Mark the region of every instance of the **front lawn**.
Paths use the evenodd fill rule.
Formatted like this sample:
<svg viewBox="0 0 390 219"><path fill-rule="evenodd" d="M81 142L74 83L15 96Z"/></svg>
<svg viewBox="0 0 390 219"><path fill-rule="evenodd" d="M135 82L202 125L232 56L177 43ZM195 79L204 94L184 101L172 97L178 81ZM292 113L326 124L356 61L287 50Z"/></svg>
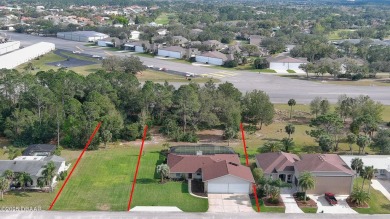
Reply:
<svg viewBox="0 0 390 219"><path fill-rule="evenodd" d="M263 200L259 199L260 209L260 213L266 212L269 213L285 213L285 207L272 207L264 206ZM251 197L251 201L252 207L253 208L255 212L257 212L257 208L255 199Z"/></svg>
<svg viewBox="0 0 390 219"><path fill-rule="evenodd" d="M277 73L275 70L271 69L259 69L259 72L264 73Z"/></svg>
<svg viewBox="0 0 390 219"><path fill-rule="evenodd" d="M368 202L369 208L352 208L356 211L361 214L390 214L390 201L379 191L372 188L370 190L370 199ZM355 178L354 185L357 186L361 187L363 179L360 177L356 179ZM367 191L369 186L368 182L366 179L364 186L364 190Z"/></svg>
<svg viewBox="0 0 390 219"><path fill-rule="evenodd" d="M54 208L56 210L97 210L120 211L127 210L127 205L139 151L139 144L138 146L124 147L116 146L112 149L102 149L98 151L88 151L85 155L63 191ZM142 158L133 199L132 207L139 206L176 206L185 211L203 212L208 209L208 200L193 197L188 192L188 187L186 183L178 182L168 182L164 184L159 184L158 176L155 172L156 165L162 162L159 156L159 151L154 148L146 148L146 153Z"/></svg>
<svg viewBox="0 0 390 219"><path fill-rule="evenodd" d="M290 73L297 73L293 70L288 69L287 72Z"/></svg>
<svg viewBox="0 0 390 219"><path fill-rule="evenodd" d="M317 213L317 208L307 207L301 207L301 210L305 213Z"/></svg>

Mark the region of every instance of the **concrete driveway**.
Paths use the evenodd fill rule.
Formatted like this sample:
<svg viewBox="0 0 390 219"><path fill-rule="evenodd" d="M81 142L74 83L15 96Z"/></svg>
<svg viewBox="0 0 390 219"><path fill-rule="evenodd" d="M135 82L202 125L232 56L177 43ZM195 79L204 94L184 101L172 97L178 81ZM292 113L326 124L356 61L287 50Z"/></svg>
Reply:
<svg viewBox="0 0 390 219"><path fill-rule="evenodd" d="M390 181L386 180L374 179L372 181L371 179L371 184L372 188L373 188L380 191L390 202Z"/></svg>
<svg viewBox="0 0 390 219"><path fill-rule="evenodd" d="M338 203L337 205L331 206L327 201L324 196L324 195L319 196L317 195L309 195L310 198L314 200L317 204L318 208L316 213L321 213L340 214L359 214L351 208L349 206L346 201L347 196L336 196Z"/></svg>
<svg viewBox="0 0 390 219"><path fill-rule="evenodd" d="M285 189L281 189L281 195L280 195L284 203L285 207L285 213L304 213L298 206L293 196L293 191L292 189L284 188Z"/></svg>
<svg viewBox="0 0 390 219"><path fill-rule="evenodd" d="M209 206L208 212L219 213L228 213L249 212L254 212L251 205L251 202L248 194L208 194Z"/></svg>

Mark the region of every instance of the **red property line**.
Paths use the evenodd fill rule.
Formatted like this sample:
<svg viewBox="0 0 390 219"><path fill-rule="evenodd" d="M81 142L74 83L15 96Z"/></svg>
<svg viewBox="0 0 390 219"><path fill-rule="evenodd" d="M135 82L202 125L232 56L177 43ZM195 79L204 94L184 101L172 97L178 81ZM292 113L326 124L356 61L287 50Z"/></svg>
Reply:
<svg viewBox="0 0 390 219"><path fill-rule="evenodd" d="M75 164L71 170L71 171L67 177L64 183L51 204L48 210L51 210L59 197L63 189L67 183L73 172L77 166L83 155L89 146L93 139L99 129L101 125L101 122L99 122L94 131L90 137L88 142L86 144L82 152L78 158Z"/></svg>
<svg viewBox="0 0 390 219"><path fill-rule="evenodd" d="M140 161L142 154L144 143L145 140L148 127L146 124L145 126L142 141L142 142L138 158L138 160L136 168L136 172L135 172L133 181L132 185L132 189L131 191L129 200L128 205L127 211L130 211L131 205L132 200L135 186L138 173L140 162Z"/></svg>
<svg viewBox="0 0 390 219"><path fill-rule="evenodd" d="M249 168L249 163L248 156L246 148L246 144L244 130L243 125L244 124L240 123L240 128L241 130L243 143L245 155L246 157L246 164ZM256 203L258 213L259 211L260 213L260 208L258 199L257 195L256 188L255 184L252 184L252 187Z"/></svg>

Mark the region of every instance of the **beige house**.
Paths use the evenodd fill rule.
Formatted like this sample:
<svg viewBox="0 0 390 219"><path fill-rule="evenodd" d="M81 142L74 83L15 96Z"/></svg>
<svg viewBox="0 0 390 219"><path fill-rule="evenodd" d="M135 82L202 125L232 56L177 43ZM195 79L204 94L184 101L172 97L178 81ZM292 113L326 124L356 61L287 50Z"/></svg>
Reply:
<svg viewBox="0 0 390 219"><path fill-rule="evenodd" d="M336 154L305 154L300 157L294 154L279 152L275 152L273 153L264 153L256 156L256 162L257 166L263 169L265 175L273 178L274 179L280 178L284 182L292 183L298 187L300 173L301 174L306 171L310 172L315 178L315 188L306 192L310 194L324 194L326 191L340 195L348 195L351 193L353 186L353 180L356 173Z"/></svg>

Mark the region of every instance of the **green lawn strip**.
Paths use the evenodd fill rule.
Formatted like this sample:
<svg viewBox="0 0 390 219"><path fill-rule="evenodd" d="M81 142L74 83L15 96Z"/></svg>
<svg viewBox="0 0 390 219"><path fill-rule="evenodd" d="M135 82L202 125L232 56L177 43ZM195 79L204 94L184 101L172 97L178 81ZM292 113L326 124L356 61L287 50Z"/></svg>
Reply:
<svg viewBox="0 0 390 219"><path fill-rule="evenodd" d="M102 68L101 64L95 64L91 65L88 65L76 67L68 68L68 69L73 71L84 76L86 76L92 73L94 73L101 69L103 69Z"/></svg>
<svg viewBox="0 0 390 219"><path fill-rule="evenodd" d="M29 61L33 64L34 70L31 70L31 73L35 74L36 72L41 71L46 71L52 69L58 69L58 67L54 66L47 65L47 63L62 61L66 60L66 58L60 56L55 54L54 52L51 52L42 56L38 59L36 59ZM24 69L26 65L30 62L28 62L26 63L25 63L16 67L16 70L22 72L26 71Z"/></svg>
<svg viewBox="0 0 390 219"><path fill-rule="evenodd" d="M62 51L61 53L62 55L77 59L87 61L96 62L94 63L99 63L99 62L96 58L84 56L75 54L68 52Z"/></svg>
<svg viewBox="0 0 390 219"><path fill-rule="evenodd" d="M390 214L390 201L379 191L372 188L370 188L370 199L368 202L369 208L352 208L356 211L361 214ZM360 177L356 179L355 178L354 185L359 187L360 189L363 181L361 177ZM366 179L363 189L368 192L369 183Z"/></svg>
<svg viewBox="0 0 390 219"><path fill-rule="evenodd" d="M142 74L138 74L137 77L139 81L145 81L162 82L166 81L171 82L191 82L188 80L183 76L171 74L159 71L149 70L145 70ZM192 78L191 80L192 82L201 83L205 83L210 80L211 80L215 83L217 83L221 81L217 79L211 79L207 77L198 77L196 78Z"/></svg>
<svg viewBox="0 0 390 219"><path fill-rule="evenodd" d="M293 70L288 69L287 72L290 73L297 73Z"/></svg>
<svg viewBox="0 0 390 219"><path fill-rule="evenodd" d="M106 47L108 48L104 48L104 50L113 51L125 51L120 49L119 48L113 47Z"/></svg>
<svg viewBox="0 0 390 219"><path fill-rule="evenodd" d="M175 15L174 13L164 13L160 14L155 20L155 23L163 25L165 25L169 24L170 18L168 17L172 16L176 16Z"/></svg>
<svg viewBox="0 0 390 219"><path fill-rule="evenodd" d="M194 197L188 193L188 184L185 182L176 182L170 181L160 185L159 175L156 172L156 165L163 163L164 158L160 156L159 151L150 151L146 148L146 154L141 159L141 163L137 180L132 207L139 206L176 206L184 211L193 212L205 212L208 208L208 200Z"/></svg>
<svg viewBox="0 0 390 219"><path fill-rule="evenodd" d="M301 207L301 210L305 213L317 213L317 209L319 208L305 207Z"/></svg>
<svg viewBox="0 0 390 219"><path fill-rule="evenodd" d="M154 58L155 56L153 54L149 53L133 53L135 54L131 54L133 55L145 57L149 57Z"/></svg>
<svg viewBox="0 0 390 219"><path fill-rule="evenodd" d="M259 199L260 209L260 213L265 213L263 212L272 213L285 213L285 207L274 207L264 206L263 200ZM257 208L255 199L253 198L251 198L251 202L253 210L256 212L257 212Z"/></svg>
<svg viewBox="0 0 390 219"><path fill-rule="evenodd" d="M274 70L270 69L261 69L257 70L260 71L262 73L278 73Z"/></svg>

